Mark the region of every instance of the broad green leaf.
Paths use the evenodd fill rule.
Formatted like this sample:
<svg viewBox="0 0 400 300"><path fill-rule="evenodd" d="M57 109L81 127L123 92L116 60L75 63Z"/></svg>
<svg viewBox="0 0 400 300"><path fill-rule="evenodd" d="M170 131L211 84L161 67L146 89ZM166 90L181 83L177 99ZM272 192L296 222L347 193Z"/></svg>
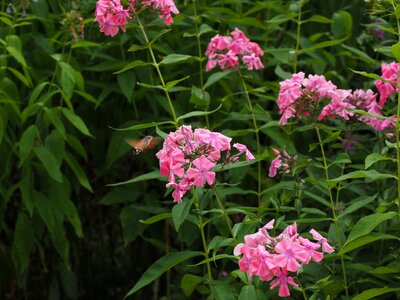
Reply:
<svg viewBox="0 0 400 300"><path fill-rule="evenodd" d="M156 223L163 220L171 218L171 213L162 213L151 217L145 220L140 220L140 223L148 225Z"/></svg>
<svg viewBox="0 0 400 300"><path fill-rule="evenodd" d="M237 300L237 294L234 294L231 288L225 284L222 283L218 281L214 281L212 285L211 286L211 293L215 300Z"/></svg>
<svg viewBox="0 0 400 300"><path fill-rule="evenodd" d="M365 158L365 169L367 169L374 164L379 161L389 160L394 161L395 161L395 159L377 153L373 153L369 155Z"/></svg>
<svg viewBox="0 0 400 300"><path fill-rule="evenodd" d="M80 184L84 187L89 191L93 193L93 190L84 171L81 166L71 154L67 152L66 154L65 152L65 160L72 170L77 177Z"/></svg>
<svg viewBox="0 0 400 300"><path fill-rule="evenodd" d="M191 274L185 274L182 279L180 285L186 297L189 297L194 291L197 285L198 285L203 282L203 278L202 277Z"/></svg>
<svg viewBox="0 0 400 300"><path fill-rule="evenodd" d="M172 209L172 218L176 231L178 232L181 225L185 220L189 212L194 200L191 197L191 199L183 201L182 203L175 204Z"/></svg>
<svg viewBox="0 0 400 300"><path fill-rule="evenodd" d="M144 181L163 178L162 177L160 174L159 170L156 170L149 173L135 177L135 178L122 182L111 184L106 185L108 186L116 186L134 183Z"/></svg>
<svg viewBox="0 0 400 300"><path fill-rule="evenodd" d="M346 180L351 179L365 178L373 180L388 179L397 179L397 176L390 174L386 174L378 173L377 171L373 170L363 171L365 170L357 170L359 171L354 171L336 178L330 180L333 182L338 182Z"/></svg>
<svg viewBox="0 0 400 300"><path fill-rule="evenodd" d="M215 83L219 81L230 74L229 72L219 72L212 74L207 80L204 86L204 89L206 89Z"/></svg>
<svg viewBox="0 0 400 300"><path fill-rule="evenodd" d="M76 127L79 131L85 135L92 137L92 136L89 131L82 119L77 115L75 114L70 110L66 108L62 108L62 111L64 115L70 123Z"/></svg>
<svg viewBox="0 0 400 300"><path fill-rule="evenodd" d="M67 135L67 141L70 146L81 156L87 161L88 160L86 151L84 147L80 141L75 136L68 134Z"/></svg>
<svg viewBox="0 0 400 300"><path fill-rule="evenodd" d="M385 294L393 292L397 292L400 291L400 288L393 288L386 287L382 288L376 288L367 290L358 295L351 299L354 300L367 300Z"/></svg>
<svg viewBox="0 0 400 300"><path fill-rule="evenodd" d="M114 188L101 199L99 203L103 205L111 205L121 203L127 203L136 201L138 197L140 192L138 190L129 188L130 187L117 187L119 188Z"/></svg>
<svg viewBox="0 0 400 300"><path fill-rule="evenodd" d="M349 243L346 242L345 246L340 251L339 255L343 255L346 253L359 248L367 244L380 240L395 239L400 240L398 237L391 235L379 233L371 233L369 234L356 239Z"/></svg>
<svg viewBox="0 0 400 300"><path fill-rule="evenodd" d="M148 48L148 46L147 45L143 46L135 44L132 44L128 50L130 52L135 52L140 50L144 50Z"/></svg>
<svg viewBox="0 0 400 300"><path fill-rule="evenodd" d="M32 175L32 172L29 170L28 172L19 183L19 188L21 192L21 197L24 204L29 213L30 217L32 217L33 213L34 206L33 199L34 187L34 183Z"/></svg>
<svg viewBox="0 0 400 300"><path fill-rule="evenodd" d="M229 170L249 166L257 162L258 161L254 159L254 160L245 161L241 161L233 163L228 164L223 167L223 170ZM217 166L213 168L213 170L218 171L221 169L221 165L219 163Z"/></svg>
<svg viewBox="0 0 400 300"><path fill-rule="evenodd" d="M1 114L0 117L0 145L2 141L5 133L6 126L5 122L6 124L6 122L2 116Z"/></svg>
<svg viewBox="0 0 400 300"><path fill-rule="evenodd" d="M350 35L346 36L346 37L339 39L327 41L315 44L312 46L308 48L302 49L298 51L298 54L301 54L314 51L314 50L329 47L334 46L342 43L350 37Z"/></svg>
<svg viewBox="0 0 400 300"><path fill-rule="evenodd" d="M58 166L57 161L53 154L53 153L43 146L37 146L33 148L35 154L41 162L46 171L49 175L53 179L58 182L62 182L63 181L63 177Z"/></svg>
<svg viewBox="0 0 400 300"><path fill-rule="evenodd" d="M35 141L38 136L38 130L36 126L37 125L30 125L24 132L19 142L19 157L20 161L19 166L23 166L22 165L27 158L28 156L31 152L34 146Z"/></svg>
<svg viewBox="0 0 400 300"><path fill-rule="evenodd" d="M349 244L351 242L359 238L368 234L379 224L387 220L389 220L393 218L396 214L395 212L389 212L385 213L378 213L366 216L362 218L355 224L346 241L344 245L345 246Z"/></svg>
<svg viewBox="0 0 400 300"><path fill-rule="evenodd" d="M162 30L153 38L152 39L149 43L150 45L154 43L156 41L161 37L170 31L171 31L171 28L166 28Z"/></svg>
<svg viewBox="0 0 400 300"><path fill-rule="evenodd" d="M141 60L136 60L126 65L121 69L118 71L114 72L114 74L119 74L131 69L140 67L144 67L150 65L152 65L151 64Z"/></svg>
<svg viewBox="0 0 400 300"><path fill-rule="evenodd" d="M61 121L61 117L60 110L56 108L53 108L49 109L48 107L44 107L44 111L47 116L50 120L51 122L64 139L67 139L66 134L65 128L63 122Z"/></svg>
<svg viewBox="0 0 400 300"><path fill-rule="evenodd" d="M171 81L166 83L165 88L167 91L171 89L173 87L180 82L181 82L189 78L190 78L190 76L186 76L177 80Z"/></svg>
<svg viewBox="0 0 400 300"><path fill-rule="evenodd" d="M382 78L381 77L377 75L372 73L368 73L364 71L360 71L354 70L350 68L351 71L355 73L363 76L369 78L377 80L382 80Z"/></svg>
<svg viewBox="0 0 400 300"><path fill-rule="evenodd" d="M190 103L192 103L206 110L208 108L210 101L210 95L207 91L203 91L201 88L194 86L192 86L191 92Z"/></svg>
<svg viewBox="0 0 400 300"><path fill-rule="evenodd" d="M145 225L140 222L140 220L146 217L147 213L144 212L137 209L135 206L131 205L124 208L120 215L120 220L123 231L123 236L124 244L126 247L129 243L134 241L138 237L142 234L146 227Z"/></svg>
<svg viewBox="0 0 400 300"><path fill-rule="evenodd" d="M136 86L136 73L133 71L129 71L131 72L126 72L122 74L119 74L117 77L118 84L122 92L129 102L131 100L135 86Z"/></svg>
<svg viewBox="0 0 400 300"><path fill-rule="evenodd" d="M213 113L218 111L222 106L222 104L221 104L214 110L206 112L202 111L194 111L183 115L178 117L177 119L178 121L193 117L209 115Z"/></svg>
<svg viewBox="0 0 400 300"><path fill-rule="evenodd" d="M345 209L338 217L338 219L353 212L358 210L363 207L375 200L377 196L377 194L374 195L369 197L363 198L365 197L362 197L355 199L354 203Z"/></svg>
<svg viewBox="0 0 400 300"><path fill-rule="evenodd" d="M309 18L309 19L303 21L306 22L311 22L322 23L326 24L334 22L332 20L321 15L314 15Z"/></svg>
<svg viewBox="0 0 400 300"><path fill-rule="evenodd" d="M125 298L133 294L145 286L149 284L158 278L164 273L179 263L180 263L194 257L203 255L202 252L192 251L183 251L177 252L170 253L163 257L158 260L148 268L131 290L126 294Z"/></svg>
<svg viewBox="0 0 400 300"><path fill-rule="evenodd" d="M76 72L72 67L72 66L64 62L59 62L59 64L61 68L61 86L67 98L67 99L71 99L73 95L74 87L76 82L75 79L75 72Z"/></svg>
<svg viewBox="0 0 400 300"><path fill-rule="evenodd" d="M30 77L27 77L17 70L11 67L6 68L13 73L21 82L29 88L33 87L32 86L32 83L30 79Z"/></svg>
<svg viewBox="0 0 400 300"><path fill-rule="evenodd" d="M42 92L45 87L50 83L48 82L42 82L35 87L30 96L29 99L28 103L31 105L32 104L36 101Z"/></svg>
<svg viewBox="0 0 400 300"><path fill-rule="evenodd" d="M353 26L353 21L352 16L349 12L342 10L341 11L335 12L332 17L333 24L332 22L331 27L331 28L333 35L337 38L345 36L351 35Z"/></svg>
<svg viewBox="0 0 400 300"><path fill-rule="evenodd" d="M6 49L16 61L20 63L22 66L27 68L28 67L26 63L25 59L21 52L15 48L11 46L7 46Z"/></svg>
<svg viewBox="0 0 400 300"><path fill-rule="evenodd" d="M75 93L83 98L88 101L97 105L97 99L95 98L90 94L86 92L75 90L74 91Z"/></svg>
<svg viewBox="0 0 400 300"><path fill-rule="evenodd" d="M400 42L397 42L397 43L391 46L391 49L393 54L397 61L400 61Z"/></svg>
<svg viewBox="0 0 400 300"><path fill-rule="evenodd" d="M30 260L30 254L32 249L34 245L35 238L34 229L33 225L30 219L24 213L20 212L17 219L14 235L14 240L12 249L13 255L18 258L17 265L19 273L25 273L28 268Z"/></svg>
<svg viewBox="0 0 400 300"><path fill-rule="evenodd" d="M163 65L176 64L185 62L193 59L193 56L189 55L177 54L171 54L164 57L164 59L158 64Z"/></svg>
<svg viewBox="0 0 400 300"><path fill-rule="evenodd" d="M257 298L256 290L254 286L252 285L247 285L243 287L240 293L238 300L256 300Z"/></svg>

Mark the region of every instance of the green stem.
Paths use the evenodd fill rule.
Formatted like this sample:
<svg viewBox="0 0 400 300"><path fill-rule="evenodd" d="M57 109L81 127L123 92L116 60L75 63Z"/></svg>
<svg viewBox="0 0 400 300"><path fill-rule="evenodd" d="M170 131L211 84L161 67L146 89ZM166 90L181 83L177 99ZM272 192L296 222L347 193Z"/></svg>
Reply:
<svg viewBox="0 0 400 300"><path fill-rule="evenodd" d="M294 56L293 61L293 73L297 73L298 55L298 53L300 45L300 37L302 21L301 22L302 12L302 7L299 0L298 6L299 4L299 9L297 23L297 28L296 43Z"/></svg>
<svg viewBox="0 0 400 300"><path fill-rule="evenodd" d="M257 150L258 170L258 178L257 176L258 184L258 194L257 192L258 198L258 207L260 207L262 187L261 189L261 173L260 148L260 144L259 131L254 113L253 108L249 94L245 81L239 69L239 73L243 87L251 114L256 137L257 146Z"/></svg>
<svg viewBox="0 0 400 300"><path fill-rule="evenodd" d="M296 278L299 286L300 286L304 300L308 300L307 296L305 292L305 290L302 285L298 277L296 277L298 276L294 277L295 280Z"/></svg>
<svg viewBox="0 0 400 300"><path fill-rule="evenodd" d="M163 76L159 67L159 64L156 59L149 39L144 28L144 27L141 22L140 19L136 13L134 13L134 15L138 23L140 29L142 33L149 50L153 62L153 66L154 66L156 70L162 85L166 98L167 98L170 110L173 121L175 124L176 128L178 128L178 121L176 115L175 110L173 106L171 98L167 89L166 88L165 82Z"/></svg>
<svg viewBox="0 0 400 300"><path fill-rule="evenodd" d="M215 196L216 196L217 201L218 205L222 211L223 216L225 220L230 231L230 233L233 238L235 237L234 233L232 229L230 220L222 203L216 190L216 189L215 185L213 188Z"/></svg>
<svg viewBox="0 0 400 300"><path fill-rule="evenodd" d="M320 132L317 124L315 119L314 118L314 123L319 143L323 161L323 165L325 172L327 187L329 194L333 218L335 227L337 242L340 248L342 247L342 243L341 243L338 224L337 220L336 209L334 202L332 193L332 189L330 185L330 179L328 169L329 169L326 158L323 144ZM343 278L343 282L345 290L347 300L349 297L347 278L344 260L342 255L341 257L340 255Z"/></svg>
<svg viewBox="0 0 400 300"><path fill-rule="evenodd" d="M204 87L203 68L203 54L201 46L200 32L198 26L197 20L198 16L197 15L196 0L193 0L194 17L194 21L196 33L197 46L199 61L199 62L200 84L202 93L202 97L204 97ZM208 115L205 115L205 119L207 128L210 128L209 118ZM208 106L205 110L206 113L208 110Z"/></svg>

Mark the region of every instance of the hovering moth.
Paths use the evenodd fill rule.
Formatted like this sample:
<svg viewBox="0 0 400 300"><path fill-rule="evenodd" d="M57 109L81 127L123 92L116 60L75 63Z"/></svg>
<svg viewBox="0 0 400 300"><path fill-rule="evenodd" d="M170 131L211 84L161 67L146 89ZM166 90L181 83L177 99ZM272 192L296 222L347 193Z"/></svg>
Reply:
<svg viewBox="0 0 400 300"><path fill-rule="evenodd" d="M149 150L153 148L161 141L161 137L154 137L150 135L148 135L141 139L127 139L126 141L133 149L133 155L137 155L141 153L142 152Z"/></svg>

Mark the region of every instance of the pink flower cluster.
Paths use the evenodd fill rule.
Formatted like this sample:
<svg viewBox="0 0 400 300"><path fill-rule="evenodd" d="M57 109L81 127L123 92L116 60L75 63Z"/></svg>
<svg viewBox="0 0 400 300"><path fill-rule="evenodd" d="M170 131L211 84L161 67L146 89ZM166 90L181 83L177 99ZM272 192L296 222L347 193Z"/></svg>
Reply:
<svg viewBox="0 0 400 300"><path fill-rule="evenodd" d="M303 264L307 264L312 260L319 263L323 258L323 253L332 253L334 250L323 236L313 229L310 232L316 242L311 242L309 239L298 236L296 223L287 227L280 235L273 237L269 235L268 230L272 229L274 225L274 219L256 232L256 233L244 236L244 242L237 245L234 249L234 256L242 256L239 261L239 267L242 272L247 272L250 280L255 275L264 281L271 281L271 290L279 285L279 297L286 297L290 295L288 284L298 288L298 286L288 272L297 272ZM322 252L318 251L321 247Z"/></svg>
<svg viewBox="0 0 400 300"><path fill-rule="evenodd" d="M269 169L269 177L275 177L277 174L279 170L283 175L288 174L289 174L297 160L297 156L293 157L292 157L284 150L282 155L279 150L273 148L273 152L278 156L271 162L271 165Z"/></svg>
<svg viewBox="0 0 400 300"><path fill-rule="evenodd" d="M288 119L294 117L304 117L318 115L318 119L320 121L326 118L340 118L347 120L355 116L355 113L349 110L354 109L363 110L371 114L382 116L382 106L376 102L377 94L374 94L372 90L349 90L339 89L330 81L326 81L325 76L315 75L309 75L307 79L302 71L288 79L280 83L280 90L277 102L281 116L279 123L281 125L286 125ZM372 116L360 115L356 115L357 119L369 125L379 131L393 129L395 124L393 116L391 119L380 119ZM381 87L381 103L385 102L389 94L394 92L394 88L390 83L382 82L377 85ZM319 108L324 100L328 100L330 102L323 107L319 114L318 114ZM382 67L385 71L387 76L393 72L393 66L389 71L387 67Z"/></svg>
<svg viewBox="0 0 400 300"><path fill-rule="evenodd" d="M205 182L212 186L215 179L215 174L212 170L216 165L222 156L222 152L226 152L223 163L225 164L234 162L238 160L241 154L245 154L247 160L252 160L254 157L244 144L236 143L232 146L238 150L238 153L231 155L231 138L227 137L220 133L198 128L193 131L191 126L181 126L178 130L170 133L164 142L163 147L156 155L159 160L160 166L160 174L163 176L168 176L168 180L167 187L174 187L172 195L175 202L181 203L184 195L189 191L192 186L204 186Z"/></svg>
<svg viewBox="0 0 400 300"><path fill-rule="evenodd" d="M98 0L96 4L95 17L95 21L99 23L100 31L106 35L115 36L120 29L125 32L125 27L131 18L130 13L135 12L135 8L139 6L139 1L135 0L128 0L129 4L129 8L125 8L121 3L121 0ZM170 13L178 14L179 12L175 5L173 0L142 0L140 4L144 7L152 7L159 11L158 16L164 20L164 24L168 25L174 22Z"/></svg>
<svg viewBox="0 0 400 300"><path fill-rule="evenodd" d="M129 9L125 9L120 2L120 0L98 0L96 4L95 17L94 21L98 22L100 27L100 31L107 35L114 36L118 33L119 29L125 32L125 27L128 23L130 18Z"/></svg>
<svg viewBox="0 0 400 300"><path fill-rule="evenodd" d="M377 80L374 82L377 89L380 95L379 106L383 107L386 102L388 97L398 91L398 85L399 69L400 63L393 62L389 64L382 63L381 67L382 75L381 77L387 81Z"/></svg>
<svg viewBox="0 0 400 300"><path fill-rule="evenodd" d="M205 53L208 57L208 61L206 65L206 71L209 71L218 65L224 70L238 67L241 61L246 65L248 70L259 69L264 67L261 61L260 57L264 55L264 53L258 44L249 40L242 31L235 27L235 30L231 32L231 36L222 36L218 34L212 38L208 45L207 49Z"/></svg>

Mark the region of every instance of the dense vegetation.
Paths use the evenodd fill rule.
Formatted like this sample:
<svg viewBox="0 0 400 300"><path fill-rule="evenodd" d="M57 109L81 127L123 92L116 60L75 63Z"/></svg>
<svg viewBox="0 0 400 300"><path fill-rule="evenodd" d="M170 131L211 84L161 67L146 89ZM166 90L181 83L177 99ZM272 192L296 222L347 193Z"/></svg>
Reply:
<svg viewBox="0 0 400 300"><path fill-rule="evenodd" d="M156 7L142 6L156 1L136 1L127 24L120 25L119 32L100 32L98 21L94 22L96 0L32 0L0 1L0 299L121 299L128 293L130 299L278 299L278 288L271 289L271 280L256 273L252 278L244 262L247 235L259 232L265 238L266 230L256 231L274 219L274 225L266 227L272 237L289 238L298 245L295 225L302 238L316 239L311 229L319 231L321 248L332 245L336 251L326 250L322 261L306 263L291 271L297 287L290 287L291 299L396 299L400 294L400 215L400 161L398 80L400 3L396 0L362 1L290 1L184 0L174 1L179 13L172 13L173 22L160 20ZM164 140L184 124L208 137L203 128L233 139L232 143L245 144L255 160L239 146L210 146L211 142L196 145L199 152L186 154L185 177L207 164L205 180L191 182L182 197L176 195L177 186L163 172L162 149L167 149L167 142L156 144L157 136ZM243 55L241 65L210 68L209 41L217 35L230 36L236 27L262 49L262 66L251 68ZM307 80L295 84L302 96L296 96L296 112L286 122L281 120L282 113L295 106L283 103L284 86L300 71ZM372 88L368 107L355 101L355 96L344 91ZM323 75L316 88L310 87L309 75ZM337 107L332 104L339 89L343 97ZM143 151L135 156L126 140ZM215 159L207 162L196 160L198 154ZM180 170L176 170L174 179L184 181ZM129 1L120 2L128 10ZM146 136L154 136L151 146Z"/></svg>

